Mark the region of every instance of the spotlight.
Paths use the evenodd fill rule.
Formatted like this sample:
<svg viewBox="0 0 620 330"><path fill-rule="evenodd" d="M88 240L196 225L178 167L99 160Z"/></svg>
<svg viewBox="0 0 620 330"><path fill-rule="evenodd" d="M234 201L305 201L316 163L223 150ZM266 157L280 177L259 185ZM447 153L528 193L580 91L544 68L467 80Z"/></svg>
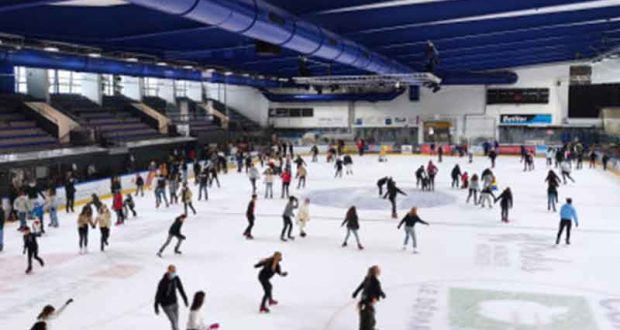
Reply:
<svg viewBox="0 0 620 330"><path fill-rule="evenodd" d="M59 52L59 49L56 47L52 46L51 46L44 47L44 50L50 52Z"/></svg>
<svg viewBox="0 0 620 330"><path fill-rule="evenodd" d="M166 66L169 65L165 62L157 62L156 65L159 66Z"/></svg>
<svg viewBox="0 0 620 330"><path fill-rule="evenodd" d="M101 54L99 53L90 53L89 52L88 57L95 58L100 58L101 56Z"/></svg>
<svg viewBox="0 0 620 330"><path fill-rule="evenodd" d="M138 62L139 60L137 58L133 57L129 58L126 58L126 61L131 62Z"/></svg>
<svg viewBox="0 0 620 330"><path fill-rule="evenodd" d="M228 71L224 73L226 74L224 75L229 76L233 74L233 72L229 71Z"/></svg>

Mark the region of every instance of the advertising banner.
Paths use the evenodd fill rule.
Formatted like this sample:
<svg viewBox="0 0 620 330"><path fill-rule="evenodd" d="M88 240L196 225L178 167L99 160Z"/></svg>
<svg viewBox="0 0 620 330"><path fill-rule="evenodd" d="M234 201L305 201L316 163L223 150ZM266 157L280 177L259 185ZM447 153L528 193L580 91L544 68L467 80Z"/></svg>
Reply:
<svg viewBox="0 0 620 330"><path fill-rule="evenodd" d="M500 117L500 125L543 125L552 123L552 114L502 114Z"/></svg>

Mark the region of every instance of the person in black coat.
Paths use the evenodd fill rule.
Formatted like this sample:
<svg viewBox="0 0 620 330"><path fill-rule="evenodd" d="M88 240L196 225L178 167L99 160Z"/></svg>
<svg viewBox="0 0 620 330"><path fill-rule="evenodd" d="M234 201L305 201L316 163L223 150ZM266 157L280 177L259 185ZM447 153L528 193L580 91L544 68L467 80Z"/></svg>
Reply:
<svg viewBox="0 0 620 330"><path fill-rule="evenodd" d="M358 245L358 249L362 250L364 246L362 246L357 232L360 228L359 223L359 219L356 211L356 207L354 205L348 209L345 218L341 225L341 227L346 225L347 231L342 247L346 247L348 239L352 232L355 237L356 241Z"/></svg>
<svg viewBox="0 0 620 330"><path fill-rule="evenodd" d="M45 262L38 255L38 244L36 238L41 236L39 233L32 233L29 227L25 227L23 231L23 239L24 243L23 250L23 254L27 253L28 261L28 267L25 274L29 274L32 270L32 258L36 259L43 268Z"/></svg>
<svg viewBox="0 0 620 330"><path fill-rule="evenodd" d="M339 157L336 159L335 166L334 166L336 170L334 177L334 178L338 177L342 177L343 164L343 160Z"/></svg>
<svg viewBox="0 0 620 330"><path fill-rule="evenodd" d="M155 298L154 308L157 315L159 315L159 306L161 306L164 312L170 321L172 330L179 330L178 323L178 314L177 289L180 293L186 307L188 306L188 301L180 279L176 273L176 267L173 265L169 265L167 271L159 282Z"/></svg>
<svg viewBox="0 0 620 330"><path fill-rule="evenodd" d="M65 182L64 186L65 190L66 202L66 211L67 213L71 212L75 212L74 209L75 196L76 190L75 185L76 181L70 173L69 173Z"/></svg>
<svg viewBox="0 0 620 330"><path fill-rule="evenodd" d="M424 165L422 165L416 170L415 174L416 180L416 187L419 187L423 180L423 178L425 175L425 169Z"/></svg>
<svg viewBox="0 0 620 330"><path fill-rule="evenodd" d="M496 167L495 166L495 162L497 157L497 151L495 149L491 149L488 154L489 159L490 157L492 168Z"/></svg>
<svg viewBox="0 0 620 330"><path fill-rule="evenodd" d="M427 225L430 225L420 218L417 214L417 208L413 207L401 221L396 228L399 229L403 225L405 225L405 238L404 243L403 250L405 250L410 236L412 238L413 246L413 253L417 253L416 249L417 247L416 237L414 227L417 222Z"/></svg>
<svg viewBox="0 0 620 330"><path fill-rule="evenodd" d="M442 162L443 152L443 147L440 145L439 145L437 150L438 158L438 162L440 163Z"/></svg>
<svg viewBox="0 0 620 330"><path fill-rule="evenodd" d="M343 162L346 168L346 175L353 174L352 167L353 161L351 156L347 154L346 153L343 157Z"/></svg>
<svg viewBox="0 0 620 330"><path fill-rule="evenodd" d="M495 202L500 201L501 212L501 216L502 222L508 222L508 213L509 209L513 207L513 196L509 187L507 187L496 199L495 197Z"/></svg>
<svg viewBox="0 0 620 330"><path fill-rule="evenodd" d="M252 233L251 232L254 225L255 217L255 208L256 204L257 196L256 194L253 194L251 200L248 205L246 212L246 216L248 223L248 225L243 234L247 239L253 239Z"/></svg>
<svg viewBox="0 0 620 330"><path fill-rule="evenodd" d="M361 291L361 300L366 302L374 300L377 301L387 298L381 287L381 282L377 279L379 278L381 271L378 265L374 265L369 268L367 275L362 282L353 293L352 298L353 296L354 300Z"/></svg>
<svg viewBox="0 0 620 330"><path fill-rule="evenodd" d="M258 310L262 313L268 313L271 311L265 306L268 302L270 306L278 304L278 302L272 298L272 286L269 280L276 274L285 277L289 274L281 270L280 263L283 260L281 252L275 252L272 257L266 258L254 265L254 268L262 268L259 273L258 278L261 285L264 291L264 294L261 301L260 310Z"/></svg>
<svg viewBox="0 0 620 330"><path fill-rule="evenodd" d="M186 214L182 214L176 218L174 222L169 229L168 236L167 240L165 242L162 246L156 256L162 257L162 253L169 244L171 242L172 238L177 237L177 243L174 250L177 255L183 253L179 249L183 240L187 238L181 234L181 228L186 218Z"/></svg>
<svg viewBox="0 0 620 330"><path fill-rule="evenodd" d="M389 180L387 183L387 191L383 198L389 198L391 204L392 214L392 218L397 218L396 204L396 200L397 194L407 195L406 193L401 190L396 186L396 182L393 180Z"/></svg>
<svg viewBox="0 0 620 330"><path fill-rule="evenodd" d="M377 181L377 186L379 190L379 196L381 197L383 194L383 186L387 184L390 180L391 182L391 177L383 177Z"/></svg>
<svg viewBox="0 0 620 330"><path fill-rule="evenodd" d="M136 197L140 194L141 197L144 197L144 185L145 183L143 178L140 173L137 173L135 181L136 187L136 191L135 195Z"/></svg>
<svg viewBox="0 0 620 330"><path fill-rule="evenodd" d="M361 301L357 304L360 319L359 324L359 330L375 330L376 323L375 310L374 305L376 302L376 300L369 301Z"/></svg>
<svg viewBox="0 0 620 330"><path fill-rule="evenodd" d="M459 180L462 174L460 168L458 164L456 165L455 165L451 172L451 176L452 180L451 187L454 188L456 187L457 189L461 187L460 186Z"/></svg>

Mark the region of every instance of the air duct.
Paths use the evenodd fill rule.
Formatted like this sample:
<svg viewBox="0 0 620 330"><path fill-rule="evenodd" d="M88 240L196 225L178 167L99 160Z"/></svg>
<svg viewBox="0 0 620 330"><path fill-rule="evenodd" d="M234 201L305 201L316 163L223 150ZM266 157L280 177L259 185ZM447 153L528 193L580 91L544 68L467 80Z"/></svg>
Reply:
<svg viewBox="0 0 620 330"><path fill-rule="evenodd" d="M315 24L301 20L295 16L285 11L275 7L261 0L128 0L134 4L218 27L222 29L293 50L308 56L312 56L347 65L363 70L379 74L411 73L412 69L377 53L373 52L354 42L343 38L323 29Z"/></svg>
<svg viewBox="0 0 620 330"><path fill-rule="evenodd" d="M260 88L268 88L283 87L282 83L272 80L262 80L234 75L225 76L217 73L205 74L199 70L179 68L114 59L89 57L84 55L50 52L31 49L14 49L0 48L0 64L7 64L18 66L65 70L79 72L85 72L144 77L152 77L176 80L201 81L249 86Z"/></svg>
<svg viewBox="0 0 620 330"><path fill-rule="evenodd" d="M271 102L291 103L300 102L315 102L360 101L374 102L383 101L391 101L403 93L405 89L399 89L390 92L354 93L344 93L322 94L286 94L263 92L263 95Z"/></svg>

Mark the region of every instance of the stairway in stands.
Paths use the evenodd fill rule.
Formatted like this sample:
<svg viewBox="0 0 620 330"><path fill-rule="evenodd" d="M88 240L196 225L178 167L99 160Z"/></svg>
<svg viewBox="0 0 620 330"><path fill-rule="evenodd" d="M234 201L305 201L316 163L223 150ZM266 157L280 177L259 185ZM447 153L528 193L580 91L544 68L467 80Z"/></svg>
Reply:
<svg viewBox="0 0 620 330"><path fill-rule="evenodd" d="M4 95L0 96L0 153L4 154L58 148L60 145L57 139L44 130L37 126L36 122L28 118L24 113L24 102L29 100L25 95Z"/></svg>
<svg viewBox="0 0 620 330"><path fill-rule="evenodd" d="M171 104L160 98L156 97L143 97L143 103L155 110L165 115L172 120L174 124L189 124L190 130L190 135L196 137L202 133L206 133L221 130L214 122L210 115L206 114L204 110L194 101L188 98L179 98L178 101L186 101L188 104L188 114L186 115L181 114L180 109L175 105Z"/></svg>
<svg viewBox="0 0 620 330"><path fill-rule="evenodd" d="M52 102L52 106L78 119L79 123L83 126L93 128L106 140L113 143L117 143L150 139L163 137L156 129L151 127L145 123L138 117L129 111L120 106L100 106L88 99L80 95L70 94L56 94L51 96Z"/></svg>
<svg viewBox="0 0 620 330"><path fill-rule="evenodd" d="M229 129L233 131L254 132L261 130L261 128L259 124L244 115L240 112L234 108L229 106L228 107L223 103L214 99L209 99L212 103L214 108L218 111L222 113L228 113L229 120Z"/></svg>

